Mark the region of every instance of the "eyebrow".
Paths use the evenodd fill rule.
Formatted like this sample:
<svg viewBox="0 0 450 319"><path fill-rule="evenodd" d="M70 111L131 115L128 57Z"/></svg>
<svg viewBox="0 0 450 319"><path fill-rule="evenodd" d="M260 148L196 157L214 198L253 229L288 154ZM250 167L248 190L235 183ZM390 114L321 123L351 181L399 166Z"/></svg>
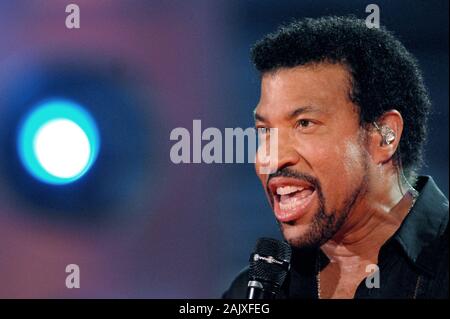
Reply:
<svg viewBox="0 0 450 319"><path fill-rule="evenodd" d="M321 110L315 107L311 106L304 106L296 109L289 114L288 119L292 119L293 118L304 113L321 113Z"/></svg>
<svg viewBox="0 0 450 319"><path fill-rule="evenodd" d="M315 107L311 106L303 106L297 108L288 114L287 119L291 119L305 113L321 113L322 111ZM266 120L261 114L257 113L255 108L253 112L255 121L267 122L266 121Z"/></svg>

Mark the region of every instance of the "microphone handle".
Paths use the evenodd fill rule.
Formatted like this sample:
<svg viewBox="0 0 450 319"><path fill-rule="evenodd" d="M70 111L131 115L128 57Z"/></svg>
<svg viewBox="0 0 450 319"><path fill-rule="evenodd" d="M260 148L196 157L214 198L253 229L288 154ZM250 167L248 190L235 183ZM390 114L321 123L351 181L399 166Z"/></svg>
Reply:
<svg viewBox="0 0 450 319"><path fill-rule="evenodd" d="M247 299L253 299L266 300L275 299L275 292L267 289L264 289L264 287L260 282L255 280L252 280L248 282Z"/></svg>

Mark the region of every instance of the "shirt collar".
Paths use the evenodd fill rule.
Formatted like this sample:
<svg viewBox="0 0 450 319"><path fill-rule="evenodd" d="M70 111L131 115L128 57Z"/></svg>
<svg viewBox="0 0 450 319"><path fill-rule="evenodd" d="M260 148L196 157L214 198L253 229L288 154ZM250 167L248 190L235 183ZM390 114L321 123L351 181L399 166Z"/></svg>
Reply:
<svg viewBox="0 0 450 319"><path fill-rule="evenodd" d="M439 237L444 233L448 223L448 211L449 203L447 198L443 194L430 176L420 176L414 188L420 192L414 205L393 238L398 242L408 258L419 268L431 274L436 266L436 259L439 253L436 249L439 247L435 243L439 241Z"/></svg>

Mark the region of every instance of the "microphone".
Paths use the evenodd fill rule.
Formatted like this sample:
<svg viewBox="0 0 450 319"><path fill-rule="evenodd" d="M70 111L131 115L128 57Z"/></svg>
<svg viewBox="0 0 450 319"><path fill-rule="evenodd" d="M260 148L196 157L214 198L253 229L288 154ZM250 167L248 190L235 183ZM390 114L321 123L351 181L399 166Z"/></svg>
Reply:
<svg viewBox="0 0 450 319"><path fill-rule="evenodd" d="M248 281L247 299L274 299L283 283L287 275L290 268L291 248L287 243L270 238L260 238L257 242L254 251L250 257L249 282Z"/></svg>

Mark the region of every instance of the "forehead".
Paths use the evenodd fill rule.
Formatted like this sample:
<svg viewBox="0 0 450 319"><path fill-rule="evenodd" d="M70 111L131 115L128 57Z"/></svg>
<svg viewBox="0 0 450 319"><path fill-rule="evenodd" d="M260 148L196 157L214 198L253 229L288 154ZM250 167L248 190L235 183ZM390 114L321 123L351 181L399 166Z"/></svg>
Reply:
<svg viewBox="0 0 450 319"><path fill-rule="evenodd" d="M265 116L275 115L278 113L288 112L295 108L302 106L308 106L327 113L338 111L339 107L344 104L350 104L350 111L355 111L349 95L351 87L350 72L341 64L318 63L310 65L279 69L273 72L264 74L261 81L261 95L259 103L255 111L259 114Z"/></svg>

